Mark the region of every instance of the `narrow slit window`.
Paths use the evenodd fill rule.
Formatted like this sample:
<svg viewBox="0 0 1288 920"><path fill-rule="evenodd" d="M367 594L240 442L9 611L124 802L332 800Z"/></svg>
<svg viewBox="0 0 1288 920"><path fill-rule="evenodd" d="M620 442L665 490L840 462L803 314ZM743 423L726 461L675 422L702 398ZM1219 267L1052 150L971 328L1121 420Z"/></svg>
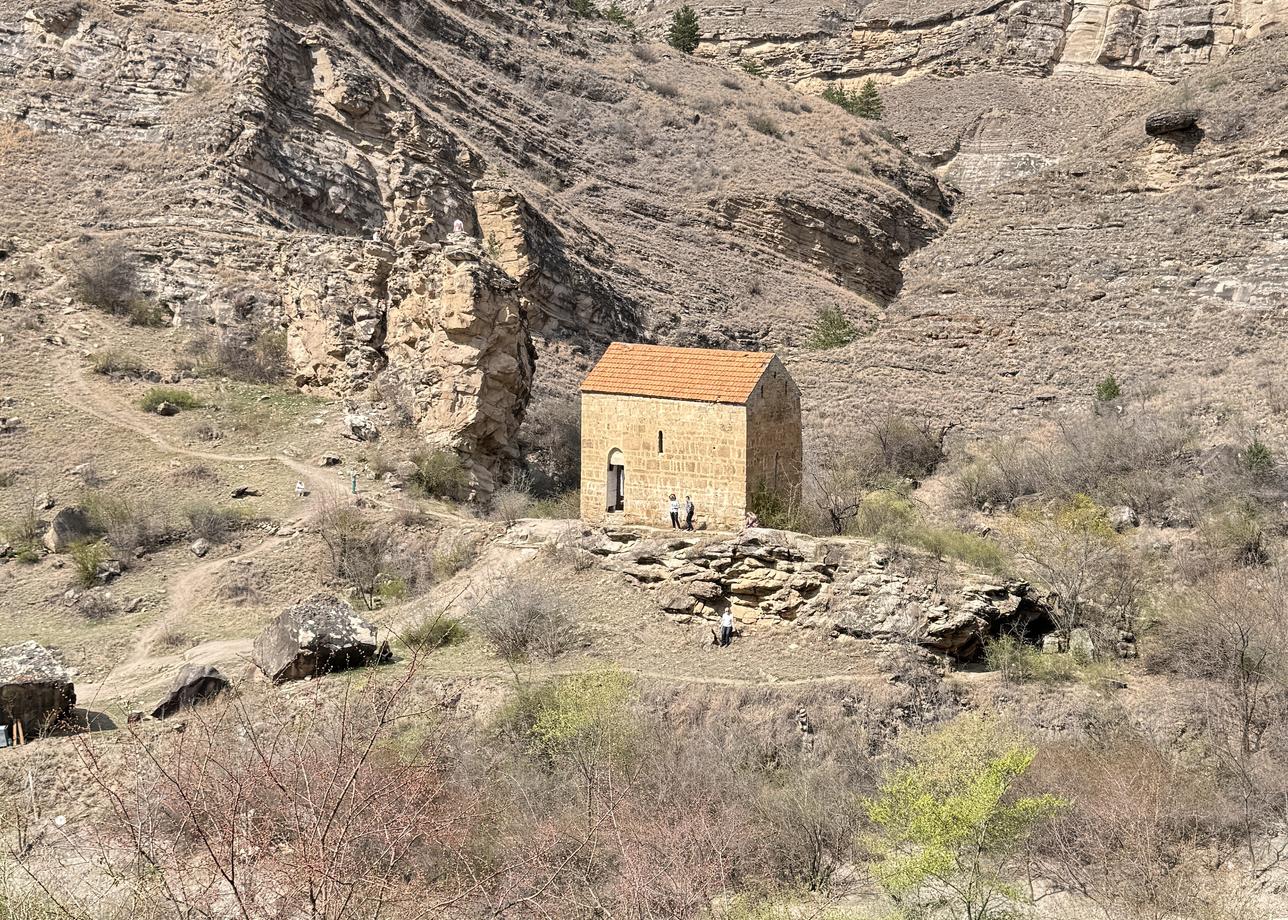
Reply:
<svg viewBox="0 0 1288 920"><path fill-rule="evenodd" d="M659 430L658 432L657 441L658 446L657 449L659 454L662 454L664 451L664 438L663 431Z"/></svg>

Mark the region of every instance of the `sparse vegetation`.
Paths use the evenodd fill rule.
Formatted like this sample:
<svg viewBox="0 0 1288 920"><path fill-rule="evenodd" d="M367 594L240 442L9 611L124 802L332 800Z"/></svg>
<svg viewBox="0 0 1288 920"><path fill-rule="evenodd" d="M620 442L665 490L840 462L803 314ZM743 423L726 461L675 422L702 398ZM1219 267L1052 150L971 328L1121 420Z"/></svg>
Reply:
<svg viewBox="0 0 1288 920"><path fill-rule="evenodd" d="M566 599L544 582L505 577L497 581L482 600L476 611L478 629L500 658L514 667L534 657L554 658L576 645L578 640L576 627L568 611Z"/></svg>
<svg viewBox="0 0 1288 920"><path fill-rule="evenodd" d="M469 632L462 622L454 617L439 612L427 616L401 634L400 639L410 649L421 652L429 652L461 643L468 638Z"/></svg>
<svg viewBox="0 0 1288 920"><path fill-rule="evenodd" d="M103 536L123 565L127 565L139 552L154 549L168 538L169 523L163 511L154 505L122 494L115 494L99 490L87 492L81 502L94 532Z"/></svg>
<svg viewBox="0 0 1288 920"><path fill-rule="evenodd" d="M317 531L323 545L324 569L327 575L344 583L351 588L368 610L375 608L381 585L391 576L398 577L400 573L390 571L390 562L395 546L395 535L388 522L367 514L351 506L331 503L321 511L317 520Z"/></svg>
<svg viewBox="0 0 1288 920"><path fill-rule="evenodd" d="M207 502L189 504L183 511L188 524L189 531L193 537L205 539L211 543L223 543L246 522L243 512L239 508L217 506Z"/></svg>
<svg viewBox="0 0 1288 920"><path fill-rule="evenodd" d="M769 116L762 113L754 113L748 116L747 122L750 127L757 132L776 139L781 139L783 136L781 129L775 120Z"/></svg>
<svg viewBox="0 0 1288 920"><path fill-rule="evenodd" d="M91 369L94 373L102 375L114 375L139 376L144 373L145 367L137 357L127 352L116 349L107 349L94 353L90 358Z"/></svg>
<svg viewBox="0 0 1288 920"><path fill-rule="evenodd" d="M250 383L271 383L282 379L288 368L285 332L279 329L252 323L233 327L219 327L215 333L200 336L189 342L186 350L190 359L184 366L196 376L222 376Z"/></svg>
<svg viewBox="0 0 1288 920"><path fill-rule="evenodd" d="M750 57L745 57L739 59L739 66L745 73L758 78L764 78L766 75L766 71L763 65L757 59Z"/></svg>

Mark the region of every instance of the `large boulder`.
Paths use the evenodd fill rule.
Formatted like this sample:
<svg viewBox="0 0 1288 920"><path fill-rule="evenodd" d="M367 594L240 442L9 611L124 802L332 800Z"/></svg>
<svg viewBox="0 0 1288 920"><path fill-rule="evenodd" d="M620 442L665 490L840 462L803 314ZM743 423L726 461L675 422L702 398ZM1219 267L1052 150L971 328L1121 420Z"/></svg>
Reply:
<svg viewBox="0 0 1288 920"><path fill-rule="evenodd" d="M86 539L93 535L93 527L87 512L81 508L67 507L57 512L43 538L44 546L52 552L63 552L72 544Z"/></svg>
<svg viewBox="0 0 1288 920"><path fill-rule="evenodd" d="M1165 109L1152 112L1146 116L1144 125L1146 134L1150 136L1159 136L1172 133L1188 131L1197 125L1197 114L1191 110L1181 109Z"/></svg>
<svg viewBox="0 0 1288 920"><path fill-rule="evenodd" d="M70 673L49 650L31 640L21 644L0 648L0 722L9 725L18 722L22 724L25 736L31 737L45 731L51 726L71 715L76 696Z"/></svg>
<svg viewBox="0 0 1288 920"><path fill-rule="evenodd" d="M165 694L152 712L153 718L164 719L209 700L223 692L230 686L228 680L213 666L188 664L181 669L169 686Z"/></svg>
<svg viewBox="0 0 1288 920"><path fill-rule="evenodd" d="M348 605L332 595L318 594L285 609L255 640L252 657L256 665L274 682L296 680L383 661L389 658L388 644L378 639L376 628L364 620Z"/></svg>

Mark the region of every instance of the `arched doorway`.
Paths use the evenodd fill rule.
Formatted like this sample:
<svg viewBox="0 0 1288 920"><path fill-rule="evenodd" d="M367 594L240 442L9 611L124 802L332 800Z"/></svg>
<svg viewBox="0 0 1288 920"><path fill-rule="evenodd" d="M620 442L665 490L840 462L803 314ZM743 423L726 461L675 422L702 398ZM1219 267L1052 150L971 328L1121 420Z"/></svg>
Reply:
<svg viewBox="0 0 1288 920"><path fill-rule="evenodd" d="M607 512L624 511L624 485L625 460L623 452L619 449L614 449L609 453L607 468L606 496L607 496L606 508Z"/></svg>

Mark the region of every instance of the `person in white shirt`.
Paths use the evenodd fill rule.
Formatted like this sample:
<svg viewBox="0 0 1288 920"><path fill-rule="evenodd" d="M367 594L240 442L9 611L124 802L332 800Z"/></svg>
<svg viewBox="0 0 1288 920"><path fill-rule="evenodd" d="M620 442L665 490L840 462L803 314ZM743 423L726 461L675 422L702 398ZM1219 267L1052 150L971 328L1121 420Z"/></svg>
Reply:
<svg viewBox="0 0 1288 920"><path fill-rule="evenodd" d="M680 520L679 518L680 506L675 493L671 493L669 497L669 509L671 525L673 529L680 529Z"/></svg>
<svg viewBox="0 0 1288 920"><path fill-rule="evenodd" d="M306 488L303 482L297 480L295 487L295 493L298 498L303 498L306 494Z"/></svg>
<svg viewBox="0 0 1288 920"><path fill-rule="evenodd" d="M720 625L720 635L719 642L720 646L725 647L730 646L733 628L733 619L731 611L727 609L721 614Z"/></svg>

